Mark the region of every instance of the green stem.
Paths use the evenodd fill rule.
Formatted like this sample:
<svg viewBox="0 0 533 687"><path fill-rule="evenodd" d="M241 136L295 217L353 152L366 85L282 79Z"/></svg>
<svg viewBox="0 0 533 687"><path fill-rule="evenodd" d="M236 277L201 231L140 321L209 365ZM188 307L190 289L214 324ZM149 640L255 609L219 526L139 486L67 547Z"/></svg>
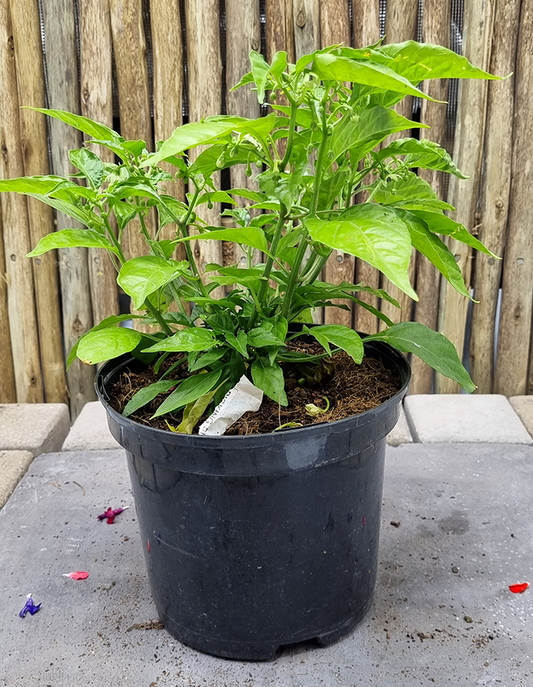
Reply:
<svg viewBox="0 0 533 687"><path fill-rule="evenodd" d="M315 266L312 272L307 276L306 281L307 284L312 284L319 276L326 264L332 252L331 248L326 256L321 256L319 260Z"/></svg>
<svg viewBox="0 0 533 687"><path fill-rule="evenodd" d="M172 336L174 332L170 328L163 318L161 314L148 298L145 301L145 305L152 316L158 323L167 336Z"/></svg>
<svg viewBox="0 0 533 687"><path fill-rule="evenodd" d="M280 165L280 171L284 173L287 163L289 162L292 151L294 135L295 131L296 123L297 107L293 101L291 101L291 111L289 125L289 132L285 154L282 161Z"/></svg>
<svg viewBox="0 0 533 687"><path fill-rule="evenodd" d="M291 270L284 299L282 311L282 316L286 318L290 310L292 298L296 285L296 283L299 277L299 269L305 255L307 247L307 241L302 238Z"/></svg>

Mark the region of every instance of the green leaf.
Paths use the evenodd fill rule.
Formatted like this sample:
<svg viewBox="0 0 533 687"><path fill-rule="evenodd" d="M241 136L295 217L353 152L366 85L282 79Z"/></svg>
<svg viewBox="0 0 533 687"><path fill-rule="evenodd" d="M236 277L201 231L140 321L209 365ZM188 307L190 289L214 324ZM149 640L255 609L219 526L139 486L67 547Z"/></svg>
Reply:
<svg viewBox="0 0 533 687"><path fill-rule="evenodd" d="M464 57L451 50L438 45L418 43L414 41L407 41L402 43L381 46L378 52L393 60L393 62L388 61L390 68L413 84L417 84L426 79L440 79L445 78L466 79L485 79L498 80L502 78L488 73L474 66Z"/></svg>
<svg viewBox="0 0 533 687"><path fill-rule="evenodd" d="M270 69L268 64L262 55L253 50L249 54L252 70L253 79L257 87L257 97L260 104L264 102L266 86Z"/></svg>
<svg viewBox="0 0 533 687"><path fill-rule="evenodd" d="M235 200L225 191L214 191L210 192L207 192L199 197L196 203L197 206L202 204L209 203L225 203L233 205L237 204Z"/></svg>
<svg viewBox="0 0 533 687"><path fill-rule="evenodd" d="M238 83L231 88L230 92L232 92L243 86L254 82L254 78L252 72L247 72L241 79Z"/></svg>
<svg viewBox="0 0 533 687"><path fill-rule="evenodd" d="M176 390L171 393L159 407L156 412L152 417L155 418L175 411L195 401L216 387L224 372L222 368L217 370L203 374L203 373L189 377L182 382Z"/></svg>
<svg viewBox="0 0 533 687"><path fill-rule="evenodd" d="M255 348L274 346L280 347L285 345L285 339L279 337L276 331L274 331L274 326L272 322L265 322L249 331L247 335L249 345Z"/></svg>
<svg viewBox="0 0 533 687"><path fill-rule="evenodd" d="M168 392L172 387L176 386L179 382L171 380L161 380L137 391L127 404L122 413L124 417L128 417L142 407L149 403L162 393Z"/></svg>
<svg viewBox="0 0 533 687"><path fill-rule="evenodd" d="M409 213L402 213L409 229L412 245L420 252L427 257L430 261L457 291L468 298L470 298L469 290L466 287L462 273L453 255L442 241L428 229L425 223L415 218L409 219Z"/></svg>
<svg viewBox="0 0 533 687"><path fill-rule="evenodd" d="M185 270L187 264L152 256L141 256L127 261L121 268L117 281L119 285L133 299L134 307L138 309L142 308L147 297L173 280Z"/></svg>
<svg viewBox="0 0 533 687"><path fill-rule="evenodd" d="M189 327L189 328L181 330L172 336L164 339L144 350L144 352L156 352L160 351L181 352L206 351L214 347L217 343L216 339L211 331L200 327Z"/></svg>
<svg viewBox="0 0 533 687"><path fill-rule="evenodd" d="M48 196L31 193L28 192L27 195L36 199L50 206L87 226L96 225L102 225L102 220L93 212L89 212L69 201L59 199Z"/></svg>
<svg viewBox="0 0 533 687"><path fill-rule="evenodd" d="M31 109L42 113L59 120L78 130L83 132L94 138L101 139L104 141L112 141L119 143L124 140L117 132L102 124L85 117L61 110L30 107L26 109Z"/></svg>
<svg viewBox="0 0 533 687"><path fill-rule="evenodd" d="M376 160L383 160L390 157L394 157L405 156L403 163L412 168L416 168L431 169L453 174L459 178L464 179L468 178L456 166L448 152L436 143L427 139L418 140L413 138L405 138L394 141L386 147L382 149L374 155Z"/></svg>
<svg viewBox="0 0 533 687"><path fill-rule="evenodd" d="M288 208L290 208L298 197L299 186L302 179L301 173L293 172L290 174L271 171L266 171L258 177L259 188L270 197L276 198Z"/></svg>
<svg viewBox="0 0 533 687"><path fill-rule="evenodd" d="M27 194L46 195L56 190L64 188L71 188L78 185L68 179L53 175L49 175L43 176L38 175L34 176L20 177L0 180L0 192L15 192L23 194Z"/></svg>
<svg viewBox="0 0 533 687"><path fill-rule="evenodd" d="M244 228L213 229L202 233L181 239L177 241L191 241L201 239L206 240L229 241L243 245L247 245L257 249L268 254L268 244L264 233L261 229L253 227L248 227Z"/></svg>
<svg viewBox="0 0 533 687"><path fill-rule="evenodd" d="M116 202L110 203L116 218L119 229L122 231L127 225L142 209L141 207L131 204L121 200L117 200Z"/></svg>
<svg viewBox="0 0 533 687"><path fill-rule="evenodd" d="M199 356L194 362L191 362L191 358L189 355L189 372L193 372L205 368L224 357L227 353L227 349L220 347L221 348L212 349L203 355Z"/></svg>
<svg viewBox="0 0 533 687"><path fill-rule="evenodd" d="M351 115L345 114L334 126L331 143L335 159L348 150L361 148L363 152L358 151L357 158L361 157L392 133L417 128L427 128L423 124L411 121L389 108L376 106L364 109L358 114Z"/></svg>
<svg viewBox="0 0 533 687"><path fill-rule="evenodd" d="M208 143L221 136L224 136L232 132L240 124L247 121L245 118L233 116L219 116L215 118L208 118L200 122L194 122L186 124L176 129L167 140L163 142L158 152L152 155L146 160L146 164L152 166L160 162L171 155L176 155L199 145Z"/></svg>
<svg viewBox="0 0 533 687"><path fill-rule="evenodd" d="M121 327L114 327L97 330L92 330L82 337L78 343L77 356L82 361L87 364L94 364L118 357L123 354L131 352L138 345L142 338L142 334L132 329Z"/></svg>
<svg viewBox="0 0 533 687"><path fill-rule="evenodd" d="M43 237L32 251L25 256L29 258L38 256L43 254L50 250L79 247L90 248L103 248L112 252L118 256L119 253L115 246L104 236L95 231L88 229L64 229L47 235Z"/></svg>
<svg viewBox="0 0 533 687"><path fill-rule="evenodd" d="M257 202L263 202L266 198L265 194L245 188L236 188L228 190L228 194L233 195L240 197Z"/></svg>
<svg viewBox="0 0 533 687"><path fill-rule="evenodd" d="M376 317L382 321L389 327L394 325L394 322L383 313L373 306L368 303L357 298L353 298L354 302L358 304L361 307L365 309Z"/></svg>
<svg viewBox="0 0 533 687"><path fill-rule="evenodd" d="M246 333L242 330L236 335L231 332L225 332L224 336L229 345L239 352L244 358L250 358L247 350L248 338Z"/></svg>
<svg viewBox="0 0 533 687"><path fill-rule="evenodd" d="M216 389L205 394L195 401L188 404L183 411L183 420L177 428L178 433L192 434L194 428L201 418L216 393Z"/></svg>
<svg viewBox="0 0 533 687"><path fill-rule="evenodd" d="M413 299L419 300L409 282L408 269L412 251L408 227L392 209L367 203L352 207L339 218L327 221L316 219L308 219L305 223L313 240L323 243L330 247L353 255L367 262L385 274L389 280Z"/></svg>
<svg viewBox="0 0 533 687"><path fill-rule="evenodd" d="M121 322L133 319L143 319L139 316L135 315L127 314L109 316L93 327L76 342L70 352L67 361L67 369L68 369L77 356L77 352L80 341L89 333L107 328L112 327Z"/></svg>
<svg viewBox="0 0 533 687"><path fill-rule="evenodd" d="M440 212L434 212L417 209L409 212L425 222L430 231L443 235L448 235L457 240L478 250L487 254L496 259L501 259L493 253L478 239L468 232L464 225L457 222Z"/></svg>
<svg viewBox="0 0 533 687"><path fill-rule="evenodd" d="M375 202L387 205L392 205L406 209L445 209L454 210L453 206L439 199L431 185L423 179L412 172L405 170L400 178L392 178L386 182L377 180L378 189L374 195Z"/></svg>
<svg viewBox="0 0 533 687"><path fill-rule="evenodd" d="M441 334L430 329L421 323L413 322L402 322L372 336L365 337L364 341L384 341L400 351L415 354L439 373L457 382L468 392L474 391L476 387L461 362L455 348L451 342Z"/></svg>
<svg viewBox="0 0 533 687"><path fill-rule="evenodd" d="M404 96L411 95L434 101L431 97L414 87L408 79L396 73L387 66L364 60L357 60L326 53L315 55L312 69L322 80L346 81L370 86L374 89L397 92Z"/></svg>
<svg viewBox="0 0 533 687"><path fill-rule="evenodd" d="M159 204L160 198L157 192L147 184L133 180L117 184L113 191L113 195L114 199L121 200L127 198L134 197L149 198Z"/></svg>
<svg viewBox="0 0 533 687"><path fill-rule="evenodd" d="M159 214L159 223L161 228L169 224L183 221L187 213L188 209L184 203L169 195L161 194L159 197L159 202L157 203L157 207Z"/></svg>
<svg viewBox="0 0 533 687"><path fill-rule="evenodd" d="M102 162L98 156L91 151L85 148L68 151L69 158L73 165L83 173L88 180L93 190L98 190L102 183L104 174L104 167Z"/></svg>
<svg viewBox="0 0 533 687"><path fill-rule="evenodd" d="M252 363L251 370L253 383L265 393L271 399L282 406L287 406L288 402L284 388L285 382L282 369L276 362L271 363L268 357L259 357Z"/></svg>
<svg viewBox="0 0 533 687"><path fill-rule="evenodd" d="M283 51L279 51L274 54L272 60L272 64L270 68L270 73L277 79L279 79L282 73L286 70L287 66L287 52Z"/></svg>
<svg viewBox="0 0 533 687"><path fill-rule="evenodd" d="M327 353L331 355L331 350L328 343L331 343L345 351L350 355L357 364L361 363L364 353L363 344L360 337L354 330L342 325L320 325L312 328L304 327L303 329L306 333L314 337L323 347Z"/></svg>

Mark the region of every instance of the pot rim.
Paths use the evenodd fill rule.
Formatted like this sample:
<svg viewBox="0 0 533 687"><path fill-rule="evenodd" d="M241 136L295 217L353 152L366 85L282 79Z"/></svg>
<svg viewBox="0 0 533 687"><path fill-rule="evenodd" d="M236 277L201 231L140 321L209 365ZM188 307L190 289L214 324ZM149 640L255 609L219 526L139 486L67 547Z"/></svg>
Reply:
<svg viewBox="0 0 533 687"><path fill-rule="evenodd" d="M315 432L320 433L327 428L333 432L342 431L352 425L364 425L375 417L376 413L386 412L389 407L398 403L405 395L411 379L411 367L405 355L385 342L378 341L365 343L365 347L385 351L397 358L396 368L403 380L401 388L392 396L378 406L351 416L331 422L322 422L295 428L289 428L263 434L235 435L205 435L176 433L142 424L124 416L112 408L104 396L106 383L113 373L120 367L124 367L133 362L141 362L128 354L105 362L95 376L95 390L99 400L105 408L107 413L120 425L129 425L132 429L136 427L141 431L149 431L155 439L159 438L162 442L180 443L193 441L198 447L211 448L214 442L223 441L226 445L247 442L251 444L258 441L270 443L278 437L288 438L288 434L292 440ZM115 363L111 369L105 369Z"/></svg>

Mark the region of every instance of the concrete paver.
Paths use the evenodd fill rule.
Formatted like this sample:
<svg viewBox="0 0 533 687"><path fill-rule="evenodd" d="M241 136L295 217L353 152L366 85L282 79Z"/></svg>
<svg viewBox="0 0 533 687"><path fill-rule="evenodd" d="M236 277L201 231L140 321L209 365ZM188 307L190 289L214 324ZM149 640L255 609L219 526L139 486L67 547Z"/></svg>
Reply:
<svg viewBox="0 0 533 687"><path fill-rule="evenodd" d="M404 443L412 443L413 439L411 433L403 405L400 408L400 416L397 424L387 437L387 444L391 446L397 446Z"/></svg>
<svg viewBox="0 0 533 687"><path fill-rule="evenodd" d="M64 404L42 403L44 404L0 404L0 450L19 450L30 451L33 456L48 452L59 451L69 431L70 425L68 406Z"/></svg>
<svg viewBox="0 0 533 687"><path fill-rule="evenodd" d="M62 447L62 451L89 450L103 450L121 448L109 431L105 409L99 401L94 401L86 404L74 423Z"/></svg>
<svg viewBox="0 0 533 687"><path fill-rule="evenodd" d="M472 442L532 444L533 440L528 433L506 397L502 395L475 395L457 394L437 395L412 395L405 399L404 406L413 434L414 441L425 443L458 442Z"/></svg>
<svg viewBox="0 0 533 687"><path fill-rule="evenodd" d="M112 526L95 518L105 507L132 504L124 451L76 452L43 455L37 458L0 514L0 686L5 687L73 687L73 675L83 676L83 686L119 685L172 687L348 687L376 685L383 687L499 685L525 687L532 684L533 598L531 590L513 595L507 585L527 580L531 573L533 504L530 496L533 483L533 447L516 445L432 445L412 443L388 449L386 469L379 572L374 607L354 632L330 648L320 649L310 643L284 649L276 661L255 664L229 661L203 655L181 644L151 622L157 619L146 578L134 507L121 514ZM21 620L17 615L29 591L43 606L39 613ZM88 570L90 579L76 582L61 575L76 570Z"/></svg>
<svg viewBox="0 0 533 687"><path fill-rule="evenodd" d="M33 459L32 453L28 451L0 451L0 509L2 508L27 470Z"/></svg>
<svg viewBox="0 0 533 687"><path fill-rule="evenodd" d="M510 403L531 436L533 437L533 398L532 394L527 396L517 396L509 398Z"/></svg>

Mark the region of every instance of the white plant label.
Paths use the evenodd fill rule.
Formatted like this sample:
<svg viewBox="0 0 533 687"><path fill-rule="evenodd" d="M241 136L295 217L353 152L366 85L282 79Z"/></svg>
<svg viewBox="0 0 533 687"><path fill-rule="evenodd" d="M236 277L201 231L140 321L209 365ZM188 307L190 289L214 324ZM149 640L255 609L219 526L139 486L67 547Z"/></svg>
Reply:
<svg viewBox="0 0 533 687"><path fill-rule="evenodd" d="M243 375L237 384L231 389L227 393L221 402L199 428L199 435L219 436L224 434L227 428L233 424L245 413L249 411L255 412L260 408L263 398L263 391L254 385Z"/></svg>

